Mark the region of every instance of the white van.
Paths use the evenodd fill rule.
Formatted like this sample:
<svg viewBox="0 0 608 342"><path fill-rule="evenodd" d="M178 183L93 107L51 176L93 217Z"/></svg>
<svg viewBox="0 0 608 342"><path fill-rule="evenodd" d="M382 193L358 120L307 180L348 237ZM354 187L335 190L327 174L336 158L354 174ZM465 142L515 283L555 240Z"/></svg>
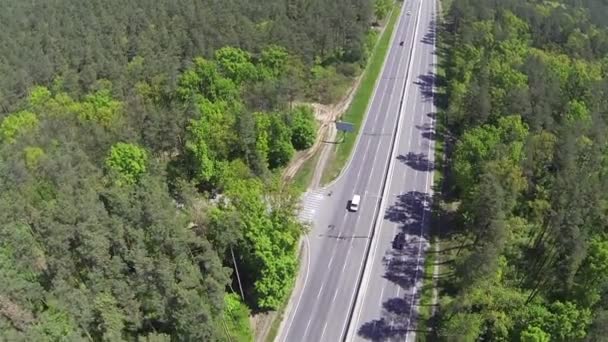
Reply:
<svg viewBox="0 0 608 342"><path fill-rule="evenodd" d="M349 205L350 210L355 212L358 211L359 206L360 202L360 196L357 194L355 194L351 200L350 203L350 207Z"/></svg>

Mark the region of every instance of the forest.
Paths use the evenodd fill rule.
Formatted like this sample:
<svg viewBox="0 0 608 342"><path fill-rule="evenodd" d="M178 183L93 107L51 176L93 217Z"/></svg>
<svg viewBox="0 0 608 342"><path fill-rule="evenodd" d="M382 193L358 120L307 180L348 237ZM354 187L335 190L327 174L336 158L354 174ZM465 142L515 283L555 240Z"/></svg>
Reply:
<svg viewBox="0 0 608 342"><path fill-rule="evenodd" d="M608 341L608 62L608 3L598 0L531 1L527 0L455 0L442 2L446 6L440 35L444 75L441 83L443 108L440 118L448 146L442 195L452 211L444 214L448 223L439 226L445 257L439 278L440 292L436 334L439 341Z"/></svg>
<svg viewBox="0 0 608 342"><path fill-rule="evenodd" d="M296 151L308 148L315 141L316 125L312 110L301 102L334 102L363 69L377 38L376 24L386 16L394 3L389 0L158 0L154 1L78 0L36 1L4 0L0 16L0 274L0 337L10 341L252 341L249 313L280 309L290 294L298 267L297 252L299 236L308 229L296 220L299 190L281 180L280 173Z"/></svg>

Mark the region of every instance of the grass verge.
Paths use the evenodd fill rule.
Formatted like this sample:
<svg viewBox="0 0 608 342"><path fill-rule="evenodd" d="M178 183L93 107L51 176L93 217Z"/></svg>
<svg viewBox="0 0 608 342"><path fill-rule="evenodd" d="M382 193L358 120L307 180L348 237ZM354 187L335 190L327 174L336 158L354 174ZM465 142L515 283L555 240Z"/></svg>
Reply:
<svg viewBox="0 0 608 342"><path fill-rule="evenodd" d="M319 159L321 149L315 153L313 157L308 159L301 167L297 172L292 181L293 186L296 188L298 192L302 193L306 191L311 182L312 178L314 174L315 168Z"/></svg>
<svg viewBox="0 0 608 342"><path fill-rule="evenodd" d="M345 140L332 155L328 161L328 167L323 171L322 183L326 183L326 175L332 175L330 180L335 178L339 174L349 157L358 133L382 67L389 47L390 39L394 30L395 24L399 16L402 4L401 2L396 2L394 6L384 31L377 43L371 56L367 67L364 72L363 78L357 90L354 98L348 110L342 119L349 122L354 123L357 128L355 134L348 134ZM292 182L295 187L298 191L305 191L311 181L320 153L316 153L315 156L307 160L296 174ZM274 318L269 331L264 342L273 342L277 336L289 298L281 305Z"/></svg>
<svg viewBox="0 0 608 342"><path fill-rule="evenodd" d="M222 336L224 341L249 342L253 342L253 335L249 320L250 312L249 308L243 303L237 295L232 293L225 295L224 301L226 306L221 322L225 335Z"/></svg>
<svg viewBox="0 0 608 342"><path fill-rule="evenodd" d="M343 142L339 144L328 160L327 168L324 172L321 180L322 184L326 184L338 176L348 160L351 154L359 132L375 87L383 66L385 58L388 52L393 31L401 10L402 2L396 2L394 6L384 31L378 41L371 56L367 67L364 72L362 80L346 113L343 116L341 120L352 123L356 126L355 132L347 134Z"/></svg>

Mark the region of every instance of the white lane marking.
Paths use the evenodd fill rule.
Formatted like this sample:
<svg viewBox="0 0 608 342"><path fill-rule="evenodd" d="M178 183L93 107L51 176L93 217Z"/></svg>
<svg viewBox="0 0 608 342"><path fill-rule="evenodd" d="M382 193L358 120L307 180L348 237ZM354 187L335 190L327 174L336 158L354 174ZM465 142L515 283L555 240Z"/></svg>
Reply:
<svg viewBox="0 0 608 342"><path fill-rule="evenodd" d="M415 51L418 29L420 22L419 20L421 12L420 10L422 2L419 2L418 8L415 28L413 37L414 43L412 47L411 56L415 56ZM405 89L403 94L407 94L408 92L410 82L409 81L411 74L410 72L413 64L413 58L410 58L409 63ZM363 291L364 292L359 295L365 298L365 293L367 289L367 284L369 281L369 272L367 278L363 280L361 284ZM399 137L399 132L401 128L401 120L403 119L403 115L400 115L397 130L395 145L397 145ZM356 312L355 325L358 325L360 314L361 314L362 306ZM389 164L389 179L387 180L389 184L392 180L391 172L394 161ZM372 256L371 260L375 259L375 255L377 250L377 242L372 251ZM385 202L385 197L381 198L380 213ZM353 334L347 334L347 340L353 340ZM394 158L395 149L393 149L391 159ZM385 185L384 193L386 193L389 187ZM403 110L405 108L405 104L401 109ZM349 333L354 330L349 329ZM355 309L357 305L355 302ZM349 335L352 337L348 338Z"/></svg>
<svg viewBox="0 0 608 342"><path fill-rule="evenodd" d="M334 295L332 299L332 306L333 304L334 303L336 298L339 291L339 289L337 289L334 293Z"/></svg>
<svg viewBox="0 0 608 342"><path fill-rule="evenodd" d="M323 290L324 286L324 284L323 284L320 289L317 295L317 299L319 298Z"/></svg>
<svg viewBox="0 0 608 342"><path fill-rule="evenodd" d="M422 238L420 238L418 249L417 267L414 282L414 288L412 297L413 301L412 305L410 306L410 310L409 317L406 330L406 341L410 331L410 327L412 319L412 311L414 307L415 301L415 293L417 292L418 284L419 267L421 256ZM429 186L429 175L433 172L429 172L426 176L425 185L425 190L428 189L429 195L432 199L433 188ZM431 87L432 93L431 92L432 99L431 106L434 110L434 97L435 83L433 78ZM434 145L434 140L431 140L428 146L427 152L429 155L429 159L434 158L430 155L432 148ZM436 65L436 56L434 52L436 45L434 41L432 50L433 54L433 65ZM423 224L421 226L420 236L422 237L422 231L424 226L426 210L424 210L422 220ZM431 132L434 132L435 128L435 119L431 116ZM435 8L436 4L434 0L432 3L432 18L434 19L436 9ZM415 338L415 332L412 332L412 339ZM436 31L436 26L433 26L433 31Z"/></svg>
<svg viewBox="0 0 608 342"><path fill-rule="evenodd" d="M324 326L320 340L321 342L323 339L323 337L325 333L327 326L327 321L326 321Z"/></svg>
<svg viewBox="0 0 608 342"><path fill-rule="evenodd" d="M374 160L370 174L373 174L374 169L377 164L376 161L378 154L377 152L379 148L380 144L377 144ZM382 174L385 174L386 169L390 167L389 163L385 162L393 157L389 154L382 164L382 165L386 165L384 166ZM358 271L358 275L362 271L365 260L364 256L361 260L360 266ZM348 320L348 317L346 317L341 333L340 340L344 334L344 330L346 329L346 324ZM378 208L378 201L375 202L373 213L375 214L371 217L375 217L376 213L376 209ZM403 61L403 58L398 62L397 75L401 69L401 62ZM356 288L354 288L349 303L351 303L356 292ZM379 197L381 203L383 200L382 193ZM391 93L391 98L394 93L395 87ZM344 267L347 265L344 265L342 272L344 272ZM389 107L390 110L390 104ZM380 215L380 213L377 214Z"/></svg>
<svg viewBox="0 0 608 342"><path fill-rule="evenodd" d="M312 316L311 319L310 317L306 327L304 335L306 335L306 333L308 330L312 320Z"/></svg>
<svg viewBox="0 0 608 342"><path fill-rule="evenodd" d="M406 6L405 2L401 10L401 14L400 14L394 30L389 41L391 45L388 52L383 61L382 67L380 71L380 77L377 79L373 89L371 99L365 111L364 118L362 122L362 129L366 127L369 112L373 104L373 99L375 99L377 90L385 72L385 69L388 64L391 57L397 54L391 51L397 51L400 47L395 44L396 40L395 39L400 29L403 22L404 13L407 6ZM332 181L324 187L325 189L329 188L338 182L347 172L355 156L358 149L363 130L361 130L357 135L353 151L351 151L351 155L349 156L347 164L343 168L340 174Z"/></svg>
<svg viewBox="0 0 608 342"><path fill-rule="evenodd" d="M382 105L387 92L386 90L391 82L386 82L384 89L380 98L379 107L379 111L382 111ZM369 152L369 148L371 144L371 139L368 140L362 160L365 160ZM373 123L371 130L374 131L378 122L380 116L376 114L376 117ZM398 70L400 70L403 59L400 58L397 65ZM327 274L326 274L323 281L322 288L326 283L328 279ZM394 54L392 63L394 64L394 60L398 57L401 57L400 54ZM360 168L357 175L357 179L361 180L360 174L363 168ZM313 317L318 307L318 303L317 302L313 311ZM373 102L375 98L375 94L370 103L370 109L373 105ZM360 216L360 215L356 218L355 226L357 226ZM346 261L343 266L342 273L345 271ZM373 174L373 172L375 165L372 165L372 171L369 175ZM378 148L379 144L376 144L376 155ZM394 93L394 88L391 92L391 97ZM305 338L307 334L307 329L303 337ZM380 78L383 78L384 73L383 71ZM378 88L379 87L375 87L374 94ZM368 176L366 186L370 179ZM347 254L347 257L350 252L350 247ZM402 17L403 9L400 18L400 21ZM389 103L389 110L390 108L390 101ZM362 261L361 267L363 264L363 259ZM394 31L397 32L399 29ZM349 164L347 167L351 166Z"/></svg>
<svg viewBox="0 0 608 342"><path fill-rule="evenodd" d="M372 164L372 168L369 175L373 175L374 170L376 165L375 161L376 161L380 144L378 143L375 150L374 163ZM385 91L382 94L380 100L379 111L382 111L382 105L387 92L386 88L388 88L389 82L386 83ZM374 131L377 129L377 125L380 115L376 115L376 117L373 123L371 130ZM401 70L403 58L399 58L397 64L397 74ZM369 151L369 147L371 143L371 139L368 139L368 143L363 158L364 161ZM390 93L390 98L392 98L395 92L396 87L393 82L393 88ZM353 241L351 241L345 260L347 260L351 250L350 246L352 246ZM344 262L341 272L343 274L348 263ZM356 227L358 224L360 216L357 216L354 226ZM368 177L365 184L364 188L366 188L370 181L370 177ZM356 178L360 179L360 174L363 168L360 168ZM360 273L363 265L364 257L361 261L361 264L359 268ZM393 64L396 57L400 57L400 54L395 54L395 58L393 60ZM374 214L377 207L377 201L374 207ZM389 101L387 110L390 110L390 103ZM342 329L341 336L343 335L344 331L344 326ZM386 166L383 171L383 175L386 168ZM336 295L339 290L336 292ZM352 303L352 297L351 300Z"/></svg>
<svg viewBox="0 0 608 342"><path fill-rule="evenodd" d="M352 249L352 242L351 240L351 244L349 244L346 257L345 257L345 263L344 261L341 273L344 273L346 265L349 263L347 262L346 261L347 259L348 261L348 256L349 256Z"/></svg>
<svg viewBox="0 0 608 342"><path fill-rule="evenodd" d="M328 270L330 268L334 258L334 256L333 254L327 266Z"/></svg>
<svg viewBox="0 0 608 342"><path fill-rule="evenodd" d="M408 152L411 148L411 144L413 136L413 131L416 115L412 110L412 115L408 115L409 120L405 123L409 125L410 128L408 141L404 152ZM407 184L407 180L410 175L411 171L409 167L406 167L403 173L402 183L398 183L398 188L405 188L405 184ZM408 105L412 105L411 109L406 106L406 112L404 113L408 113L408 109L415 110L415 104L419 99L419 95L417 91L414 94L414 102L407 101ZM384 290L391 284L387 281L383 281L382 289L380 297L380 302L382 302ZM393 223L392 228L392 235L390 236L395 236L398 230L398 225ZM418 178L418 171L414 175L414 183L415 185ZM402 195L402 192L393 194L396 197ZM398 298L400 288L398 285L397 290L397 296Z"/></svg>
<svg viewBox="0 0 608 342"><path fill-rule="evenodd" d="M368 113L374 104L374 100L377 92L380 87L381 81L385 73L385 69L388 64L394 63L394 61L400 54L396 53L396 47L392 46L393 51L392 56L389 50L389 54L385 59L377 82L374 87L371 100L366 111L366 116L362 125L362 130L358 135L354 150L347 165L343 169L342 173L332 182L322 190L327 189L338 181L346 172L350 166L360 146L359 142L362 134L361 134L367 123ZM307 269L305 277L304 285L299 295L295 310L293 312L292 318L289 322L283 341L284 342L289 334L290 329L294 319L297 315L297 311L299 307L308 278L310 266L310 247L308 247L309 252L307 256ZM395 36L399 31L403 24L403 14L405 11L406 6L403 6L396 29L392 34L391 43L395 41ZM383 98L386 92L387 91L383 91L379 106L382 107ZM372 127L372 132L375 128L379 115L376 115L376 119ZM363 159L364 160L369 148L369 139ZM308 236L305 237L308 246L310 246ZM342 274L344 271L347 263L345 262L342 269ZM307 331L311 322L310 319L305 330ZM384 88L388 88L389 82L386 82ZM350 249L349 247L346 260L347 260L350 253ZM401 60L398 64L398 70L401 66ZM311 218L315 216L313 210ZM372 172L375 165L372 166ZM392 57L392 63L390 61L391 57ZM342 222L346 221L344 218ZM376 204L374 208L378 205Z"/></svg>
<svg viewBox="0 0 608 342"><path fill-rule="evenodd" d="M305 279L297 301L296 306L293 312L293 316L289 322L287 329L285 331L285 337L283 338L283 342L285 342L286 338L288 337L291 326L293 322L293 320L296 316L304 291L306 287L309 273L310 265L310 253L311 253L309 240L308 235L305 235L304 237L306 245L307 245L307 259ZM310 325L310 320L309 323Z"/></svg>

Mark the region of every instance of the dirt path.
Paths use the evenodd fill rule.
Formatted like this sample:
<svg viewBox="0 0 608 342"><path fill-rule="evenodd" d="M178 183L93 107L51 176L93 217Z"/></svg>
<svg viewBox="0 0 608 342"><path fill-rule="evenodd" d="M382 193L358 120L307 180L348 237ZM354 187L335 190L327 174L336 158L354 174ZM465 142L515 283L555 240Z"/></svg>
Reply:
<svg viewBox="0 0 608 342"><path fill-rule="evenodd" d="M334 122L337 121L348 108L353 99L360 82L362 75L356 78L346 94L337 104L325 105L318 103L297 103L294 105L307 105L313 108L315 117L319 124L316 140L312 147L304 151L298 152L286 168L283 174L284 181L291 181L303 164L318 153L320 154L311 183L308 187L313 188L319 187L321 177L331 150L334 146L331 142L335 141L337 133Z"/></svg>

